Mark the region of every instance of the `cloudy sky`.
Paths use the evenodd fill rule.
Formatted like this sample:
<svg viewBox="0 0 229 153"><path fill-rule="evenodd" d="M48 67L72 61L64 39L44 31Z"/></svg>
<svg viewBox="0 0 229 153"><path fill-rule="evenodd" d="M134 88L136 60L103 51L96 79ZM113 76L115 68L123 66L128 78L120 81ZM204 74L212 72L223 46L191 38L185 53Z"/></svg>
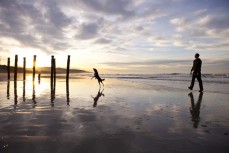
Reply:
<svg viewBox="0 0 229 153"><path fill-rule="evenodd" d="M203 62L202 73L228 73L229 61L229 0L38 0L34 1L28 0L0 0L0 48L1 64L5 64L7 57L11 57L11 65L13 65L14 55L18 53L20 66L22 62L23 57L27 57L27 67L31 67L33 54L37 54L37 66L50 66L50 56L55 55L58 67L66 67L67 59L67 55L71 55L71 67L87 70L91 70L94 66L104 73L189 73L191 68L194 54L198 52Z"/></svg>

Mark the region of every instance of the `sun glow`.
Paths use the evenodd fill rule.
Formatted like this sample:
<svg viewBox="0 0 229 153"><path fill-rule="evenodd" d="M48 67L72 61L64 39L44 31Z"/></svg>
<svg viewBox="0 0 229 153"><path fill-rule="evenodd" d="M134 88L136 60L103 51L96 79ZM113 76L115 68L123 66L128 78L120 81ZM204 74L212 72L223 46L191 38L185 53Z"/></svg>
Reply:
<svg viewBox="0 0 229 153"><path fill-rule="evenodd" d="M44 80L39 83L36 75L35 80L36 81L32 81L32 75L27 75L26 84L26 93L33 93L33 91L36 96L37 97L38 97L44 93L44 91L49 89L50 85L50 83L46 80Z"/></svg>
<svg viewBox="0 0 229 153"><path fill-rule="evenodd" d="M51 65L50 58L48 55L39 50L28 48L24 49L26 48L14 48L14 50L12 54L13 55L18 55L18 66L23 66L23 59L25 56L26 60L26 66L27 68L31 68L33 67L33 63L34 55L36 55L36 67L49 67ZM11 59L13 59L15 58L16 57L11 57ZM13 64L13 60L12 61Z"/></svg>

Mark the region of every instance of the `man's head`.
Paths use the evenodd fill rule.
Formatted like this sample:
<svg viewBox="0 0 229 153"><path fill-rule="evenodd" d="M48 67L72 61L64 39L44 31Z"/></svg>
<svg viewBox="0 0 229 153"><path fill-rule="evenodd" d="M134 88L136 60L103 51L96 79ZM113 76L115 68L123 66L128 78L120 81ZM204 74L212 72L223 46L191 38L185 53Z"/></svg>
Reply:
<svg viewBox="0 0 229 153"><path fill-rule="evenodd" d="M195 58L198 58L200 56L197 52L195 55Z"/></svg>

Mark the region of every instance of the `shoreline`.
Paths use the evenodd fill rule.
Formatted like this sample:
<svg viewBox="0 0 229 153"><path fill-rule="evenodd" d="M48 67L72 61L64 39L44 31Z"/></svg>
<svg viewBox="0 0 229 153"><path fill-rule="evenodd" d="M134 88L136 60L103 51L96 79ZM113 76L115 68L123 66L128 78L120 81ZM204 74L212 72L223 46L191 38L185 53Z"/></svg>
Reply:
<svg viewBox="0 0 229 153"><path fill-rule="evenodd" d="M175 77L165 76L164 78L156 77L141 77L139 78L126 76L124 77L119 77L111 75L112 76L103 76L101 75L102 78L105 78L105 85L109 80L116 79L122 81L120 80L125 80L131 82L129 83L134 82L138 83L143 84L146 86L149 86L149 88L154 88L158 86L159 88L163 88L167 90L175 90L190 91L198 91L199 89L198 81L196 79L195 84L195 85L193 90L189 90L188 87L189 86L191 81L191 77L190 75L186 75L181 77L177 76ZM229 94L229 76L228 78L224 78L218 77L220 78L211 77L213 78L203 78L204 92ZM88 81L90 81L92 76L92 74L70 74L69 78L69 82L76 80L84 79ZM45 75L47 74L42 75L41 73L41 82L44 81L50 81L50 74ZM66 78L65 74L57 74L56 77L57 81L59 80L64 81ZM1 75L0 73L0 82L8 81L7 80L7 75ZM32 74L27 74L26 77L26 81L32 81ZM17 81L23 81L23 74L18 74L18 78ZM35 81L36 83L38 80L38 74L36 74ZM13 75L11 75L11 77L10 81L14 81ZM93 78L94 82L98 82L94 80Z"/></svg>

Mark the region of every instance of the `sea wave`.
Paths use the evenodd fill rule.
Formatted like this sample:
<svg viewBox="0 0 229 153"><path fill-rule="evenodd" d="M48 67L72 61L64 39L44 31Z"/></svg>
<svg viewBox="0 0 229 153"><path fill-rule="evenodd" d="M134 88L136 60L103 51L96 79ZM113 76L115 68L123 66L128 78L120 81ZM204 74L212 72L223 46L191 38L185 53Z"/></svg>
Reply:
<svg viewBox="0 0 229 153"><path fill-rule="evenodd" d="M192 77L192 75L188 74L174 73L170 73L172 74L101 74L101 77L104 78L109 78L126 79L141 79L154 80L158 80L175 81L190 81ZM204 82L213 83L222 83L229 84L229 74L202 74L202 79ZM89 77L92 75L88 74L83 74L80 76L85 76Z"/></svg>

